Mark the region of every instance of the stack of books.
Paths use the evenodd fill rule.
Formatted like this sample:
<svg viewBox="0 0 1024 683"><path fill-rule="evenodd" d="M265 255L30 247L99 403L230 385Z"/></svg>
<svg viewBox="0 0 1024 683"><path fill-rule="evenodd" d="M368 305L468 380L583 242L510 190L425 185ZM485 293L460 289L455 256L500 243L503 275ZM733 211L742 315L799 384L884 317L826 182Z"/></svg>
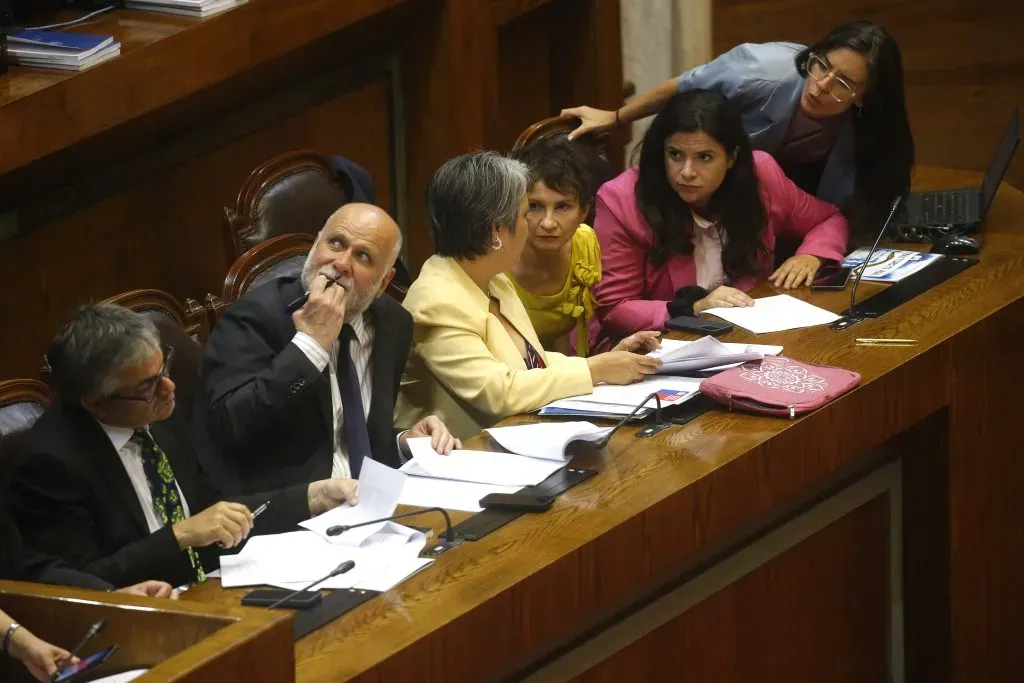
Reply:
<svg viewBox="0 0 1024 683"><path fill-rule="evenodd" d="M202 18L230 9L247 1L248 0L128 0L124 6L131 9L166 12Z"/></svg>
<svg viewBox="0 0 1024 683"><path fill-rule="evenodd" d="M35 67L79 71L116 57L120 53L121 43L110 36L30 30L27 30L8 36L8 55L13 64Z"/></svg>

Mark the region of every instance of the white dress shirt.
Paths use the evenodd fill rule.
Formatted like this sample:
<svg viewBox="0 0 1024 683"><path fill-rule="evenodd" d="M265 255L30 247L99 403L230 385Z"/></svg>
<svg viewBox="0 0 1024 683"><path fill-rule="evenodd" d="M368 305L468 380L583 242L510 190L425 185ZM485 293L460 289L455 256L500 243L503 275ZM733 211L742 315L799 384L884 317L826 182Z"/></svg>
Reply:
<svg viewBox="0 0 1024 683"><path fill-rule="evenodd" d="M331 391L331 399L334 416L333 432L335 435L333 457L332 477L352 477L343 428L343 409L337 379L337 370L339 341L335 339L329 352L310 336L302 332L297 332L291 341L302 351L319 371L328 368ZM369 417L373 380L371 359L375 330L369 316L365 313L349 323L352 327L355 334L350 343L350 352L359 380L359 386L365 419Z"/></svg>
<svg viewBox="0 0 1024 683"><path fill-rule="evenodd" d="M153 503L152 496L143 466L141 444L131 440L135 430L128 428L111 426L97 421L110 440L114 448L118 453L141 506L150 533L154 533L163 527L164 523ZM176 480L176 486L186 519L190 516L188 504Z"/></svg>

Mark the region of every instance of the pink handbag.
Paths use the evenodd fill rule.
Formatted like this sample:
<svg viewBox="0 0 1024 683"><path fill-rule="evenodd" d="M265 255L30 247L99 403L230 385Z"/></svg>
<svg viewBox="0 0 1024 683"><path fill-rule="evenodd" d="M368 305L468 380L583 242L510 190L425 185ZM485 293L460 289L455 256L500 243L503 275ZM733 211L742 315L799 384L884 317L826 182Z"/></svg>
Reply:
<svg viewBox="0 0 1024 683"><path fill-rule="evenodd" d="M768 415L794 418L798 415L810 412L828 403L857 386L861 379L858 373L832 366L808 364L779 356L741 364L702 381L700 392L726 405L730 408Z"/></svg>

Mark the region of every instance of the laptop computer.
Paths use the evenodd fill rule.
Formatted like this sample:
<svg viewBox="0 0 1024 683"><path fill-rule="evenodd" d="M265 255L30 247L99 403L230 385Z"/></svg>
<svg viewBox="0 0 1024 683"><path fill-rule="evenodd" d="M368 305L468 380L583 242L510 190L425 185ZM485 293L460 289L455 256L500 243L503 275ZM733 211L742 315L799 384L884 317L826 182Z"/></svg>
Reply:
<svg viewBox="0 0 1024 683"><path fill-rule="evenodd" d="M897 235L909 236L933 230L941 233L974 233L981 225L1013 157L1021 137L1019 106L1015 108L1003 136L989 165L980 187L913 193L907 197L904 210L893 222Z"/></svg>

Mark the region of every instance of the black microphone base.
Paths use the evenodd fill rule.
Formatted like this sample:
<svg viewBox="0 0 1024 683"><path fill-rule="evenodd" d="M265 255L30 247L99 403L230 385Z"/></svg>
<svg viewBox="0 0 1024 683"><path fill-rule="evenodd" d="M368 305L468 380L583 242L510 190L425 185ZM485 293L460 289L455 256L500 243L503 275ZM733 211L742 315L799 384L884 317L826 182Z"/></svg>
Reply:
<svg viewBox="0 0 1024 683"><path fill-rule="evenodd" d="M455 538L451 541L448 541L442 538L438 543L424 550L420 553L420 557L430 558L434 558L464 543L464 540L459 538Z"/></svg>
<svg viewBox="0 0 1024 683"><path fill-rule="evenodd" d="M652 436L669 427L673 426L673 422L656 422L639 429L635 434L635 438L647 438Z"/></svg>

